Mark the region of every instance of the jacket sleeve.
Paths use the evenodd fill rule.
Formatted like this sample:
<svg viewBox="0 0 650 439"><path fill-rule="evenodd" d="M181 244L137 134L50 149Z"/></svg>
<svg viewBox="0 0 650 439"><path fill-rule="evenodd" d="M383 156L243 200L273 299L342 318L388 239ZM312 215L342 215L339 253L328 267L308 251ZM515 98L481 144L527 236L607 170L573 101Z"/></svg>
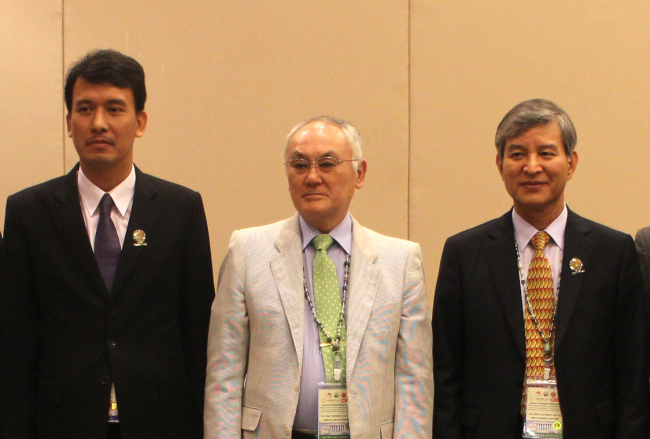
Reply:
<svg viewBox="0 0 650 439"><path fill-rule="evenodd" d="M433 347L435 390L436 395L434 406L434 438L439 439L461 439L461 404L463 359L462 292L462 276L459 257L452 244L448 240L443 250L435 293L433 312Z"/></svg>
<svg viewBox="0 0 650 439"><path fill-rule="evenodd" d="M7 200L5 223L4 259L0 271L0 348L3 353L0 357L0 437L20 439L35 438L35 416L37 377L39 314L36 294L30 273L29 248L18 203L14 195Z"/></svg>
<svg viewBox="0 0 650 439"><path fill-rule="evenodd" d="M203 414L206 362L207 340L211 306L214 299L214 285L208 228L202 200L197 192L187 233L187 243L185 251L185 266L179 303L182 329L183 334L186 360L190 377L193 395L194 425L194 438L199 439L203 438Z"/></svg>
<svg viewBox="0 0 650 439"><path fill-rule="evenodd" d="M421 252L419 245L415 245L409 253L406 263L404 281L403 306L395 359L395 411L394 438L432 438L433 387L433 367L431 351L432 338Z"/></svg>
<svg viewBox="0 0 650 439"><path fill-rule="evenodd" d="M617 427L616 438L621 439L633 437L647 437L649 420L648 415L648 404L649 400L647 356L644 348L647 331L645 319L647 314L642 282L637 255L631 238L627 237L619 272L616 319L614 341L616 347L614 360L615 364L617 394L620 398L617 402Z"/></svg>
<svg viewBox="0 0 650 439"><path fill-rule="evenodd" d="M249 321L245 295L245 250L236 231L231 238L229 248L220 270L216 296L212 309L208 341L208 357L205 393L204 434L206 439L228 439L241 437L241 425L242 397L247 360L249 337Z"/></svg>

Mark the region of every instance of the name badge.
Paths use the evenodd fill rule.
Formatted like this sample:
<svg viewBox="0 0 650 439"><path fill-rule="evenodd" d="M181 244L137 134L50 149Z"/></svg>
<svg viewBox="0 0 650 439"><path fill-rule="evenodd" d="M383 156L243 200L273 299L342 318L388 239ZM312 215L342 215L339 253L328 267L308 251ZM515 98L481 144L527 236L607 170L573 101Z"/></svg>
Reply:
<svg viewBox="0 0 650 439"><path fill-rule="evenodd" d="M526 389L526 412L524 422L524 427L523 438L548 438L559 439L563 438L563 425L559 402L559 397L557 389L557 384L555 380L532 380L527 380Z"/></svg>
<svg viewBox="0 0 650 439"><path fill-rule="evenodd" d="M346 385L342 384L319 383L318 388L318 439L350 439L350 434L348 411L348 397Z"/></svg>
<svg viewBox="0 0 650 439"><path fill-rule="evenodd" d="M119 422L118 410L117 406L115 389L114 385L112 385L111 390L110 402L109 413L109 418L108 422L111 423L115 423Z"/></svg>

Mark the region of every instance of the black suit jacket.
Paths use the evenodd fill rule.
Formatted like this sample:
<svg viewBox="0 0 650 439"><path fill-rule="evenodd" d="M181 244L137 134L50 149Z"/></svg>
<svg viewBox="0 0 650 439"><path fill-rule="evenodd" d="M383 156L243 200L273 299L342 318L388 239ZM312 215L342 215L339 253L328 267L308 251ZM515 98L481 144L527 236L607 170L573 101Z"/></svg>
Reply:
<svg viewBox="0 0 650 439"><path fill-rule="evenodd" d="M201 438L207 334L214 289L207 224L200 195L196 192L142 173L136 167L136 183L131 215L114 283L113 296L106 290L92 251L80 206L75 167L68 175L19 192L8 198L5 225L5 259L0 270L0 413L3 438L74 438L85 439L106 437L111 382L115 384L122 436L126 439ZM139 229L146 233L146 246L134 246L133 232Z"/></svg>
<svg viewBox="0 0 650 439"><path fill-rule="evenodd" d="M645 227L645 228L638 230L635 239L636 249L637 249L640 265L646 291L650 291L650 227Z"/></svg>
<svg viewBox="0 0 650 439"><path fill-rule="evenodd" d="M504 216L449 238L444 247L433 308L435 401L434 414L434 435L435 439L460 438L512 438L517 420L525 373L525 349L524 320L511 212ZM642 281L633 241L629 236L583 218L569 211L566 228L556 324L555 358L560 402L564 423L564 433L566 438L623 439L646 437L648 419L646 408L648 381L643 362L644 324ZM572 274L568 262L577 257L584 263L584 273Z"/></svg>

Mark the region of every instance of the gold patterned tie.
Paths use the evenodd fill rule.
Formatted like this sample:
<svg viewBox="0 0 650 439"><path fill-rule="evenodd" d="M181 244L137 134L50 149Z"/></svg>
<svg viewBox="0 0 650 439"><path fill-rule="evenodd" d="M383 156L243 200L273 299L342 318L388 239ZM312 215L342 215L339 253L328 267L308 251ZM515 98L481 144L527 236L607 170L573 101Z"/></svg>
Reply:
<svg viewBox="0 0 650 439"><path fill-rule="evenodd" d="M549 336L551 329L555 307L554 288L550 264L543 250L550 240L548 233L541 231L536 233L532 240L535 251L528 270L527 285L528 296L539 326L545 337ZM537 377L544 377L544 342L541 337L528 307L526 305L525 316L526 356L526 378ZM522 399L522 415L525 411L525 400L526 390L524 386L524 393ZM554 361L551 365L551 375L555 375ZM554 333L551 342L551 349L554 350Z"/></svg>
<svg viewBox="0 0 650 439"><path fill-rule="evenodd" d="M327 253L327 249L334 243L333 238L325 233L313 238L312 243L316 250L313 267L314 297L318 318L332 340L328 340L324 333L319 330L321 343L329 343L329 346L323 346L321 350L327 382L335 381L334 365L335 349L337 349L340 361L341 376L339 380L345 381L346 328L344 321L341 330L341 338L339 347L335 347L330 343L337 338L337 331L342 308L341 294L335 265Z"/></svg>

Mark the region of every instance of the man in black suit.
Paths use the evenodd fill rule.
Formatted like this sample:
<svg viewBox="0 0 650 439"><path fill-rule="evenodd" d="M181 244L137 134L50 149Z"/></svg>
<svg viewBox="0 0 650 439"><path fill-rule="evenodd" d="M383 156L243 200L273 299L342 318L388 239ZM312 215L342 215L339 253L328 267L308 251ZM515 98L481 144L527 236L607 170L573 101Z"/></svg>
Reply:
<svg viewBox="0 0 650 439"><path fill-rule="evenodd" d="M576 132L567 114L550 101L536 99L520 103L507 114L498 127L496 137L496 164L515 208L499 218L449 238L444 247L433 308L435 401L434 414L434 438L439 439L504 439L529 437L532 431L542 432L547 426L532 422L544 410L554 406L556 419L547 428L556 438L561 431L566 438L623 439L646 437L648 416L646 409L648 384L644 366L644 315L641 274L631 237L586 219L569 210L564 203L564 189L577 167ZM537 251L530 241L540 242Z"/></svg>
<svg viewBox="0 0 650 439"><path fill-rule="evenodd" d="M80 439L122 437L126 439L202 438L203 395L205 380L207 331L214 289L208 231L202 200L197 192L143 173L132 164L134 139L143 135L148 121L144 108L146 95L143 69L137 61L114 50L100 50L87 55L69 69L66 81L67 128L81 161L69 174L13 194L7 201L5 228L5 260L0 270L0 426L3 439L52 438Z"/></svg>

